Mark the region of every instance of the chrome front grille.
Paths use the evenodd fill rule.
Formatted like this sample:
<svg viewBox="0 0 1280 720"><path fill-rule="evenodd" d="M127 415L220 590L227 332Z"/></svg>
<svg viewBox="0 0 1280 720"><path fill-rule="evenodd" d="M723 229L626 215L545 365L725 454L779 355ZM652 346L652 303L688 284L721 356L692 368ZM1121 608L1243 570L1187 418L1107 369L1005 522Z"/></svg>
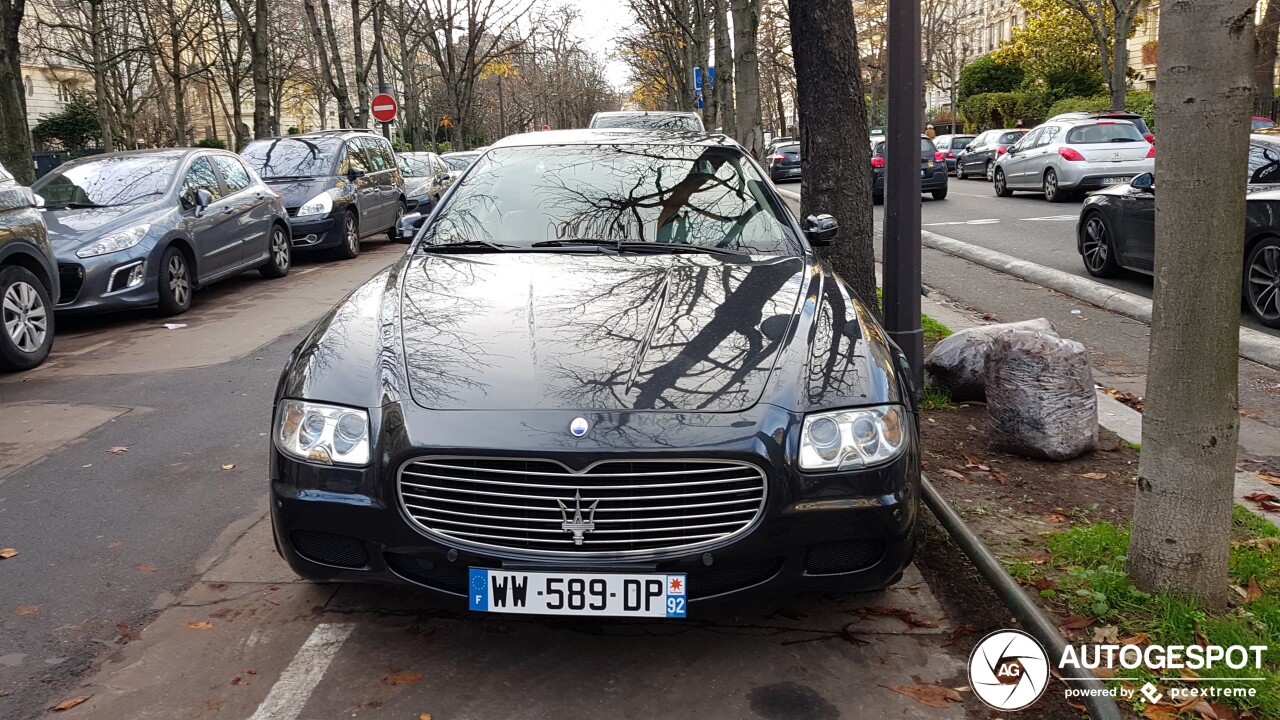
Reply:
<svg viewBox="0 0 1280 720"><path fill-rule="evenodd" d="M602 461L576 473L555 461L464 457L427 457L405 463L399 471L398 488L402 506L411 521L426 532L471 545L548 554L595 556L662 553L714 544L750 530L764 508L767 484L763 471L755 465L736 461L685 460Z"/></svg>

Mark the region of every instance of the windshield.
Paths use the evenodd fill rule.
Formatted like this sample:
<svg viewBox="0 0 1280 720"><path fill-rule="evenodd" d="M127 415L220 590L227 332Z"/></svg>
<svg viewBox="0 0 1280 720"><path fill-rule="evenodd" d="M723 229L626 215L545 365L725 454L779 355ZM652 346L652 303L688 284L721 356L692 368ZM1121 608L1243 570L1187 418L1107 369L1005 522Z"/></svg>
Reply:
<svg viewBox="0 0 1280 720"><path fill-rule="evenodd" d="M527 248L538 242L575 240L632 241L694 245L772 254L794 254L799 249L766 199L766 182L736 148L731 147L610 145L505 148L491 151L472 170L423 236L428 244L488 242Z"/></svg>
<svg viewBox="0 0 1280 720"><path fill-rule="evenodd" d="M431 177L435 175L434 167L427 156L398 155L398 163L403 174L407 177Z"/></svg>
<svg viewBox="0 0 1280 720"><path fill-rule="evenodd" d="M301 177L308 178L335 175L338 156L341 152L343 143L340 138L313 138L289 137L253 141L240 153L263 179Z"/></svg>
<svg viewBox="0 0 1280 720"><path fill-rule="evenodd" d="M31 190L45 201L46 207L58 208L70 205L103 206L125 205L150 201L163 196L172 183L181 155L176 153L108 156L80 164L59 167L36 182Z"/></svg>
<svg viewBox="0 0 1280 720"><path fill-rule="evenodd" d="M451 169L457 171L463 171L470 167L478 158L479 154L460 154L458 155L445 155L441 157Z"/></svg>
<svg viewBox="0 0 1280 720"><path fill-rule="evenodd" d="M999 139L998 144L1005 145L1012 145L1021 139L1028 131L1022 130L1024 131L1016 131L1003 134Z"/></svg>
<svg viewBox="0 0 1280 720"><path fill-rule="evenodd" d="M1073 128L1068 132L1065 140L1066 144L1088 144L1138 142L1145 142L1145 138L1132 123L1120 121L1101 121L1095 124L1080 126Z"/></svg>
<svg viewBox="0 0 1280 720"><path fill-rule="evenodd" d="M693 115L659 113L655 114L631 114L597 115L591 124L591 128L621 128L644 129L677 130L702 132L704 128L700 120Z"/></svg>

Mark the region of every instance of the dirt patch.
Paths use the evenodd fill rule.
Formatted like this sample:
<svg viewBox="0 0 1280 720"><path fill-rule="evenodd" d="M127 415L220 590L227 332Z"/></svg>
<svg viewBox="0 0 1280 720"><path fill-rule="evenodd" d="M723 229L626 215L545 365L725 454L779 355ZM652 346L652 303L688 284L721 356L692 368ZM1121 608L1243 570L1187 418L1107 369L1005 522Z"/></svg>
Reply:
<svg viewBox="0 0 1280 720"><path fill-rule="evenodd" d="M1099 451L1065 462L1034 460L990 450L986 408L980 403L966 403L949 410L921 412L924 471L934 485L997 556L1009 560L1025 559L1043 545L1042 534L1066 529L1074 522L1110 520L1123 523L1131 517L1139 455L1121 442L1119 437L1102 428ZM960 618L974 629L956 640L955 647L967 655L981 638L994 630L1019 627L1008 609L928 512L922 525L916 563L951 617ZM1044 697L1025 713L1042 720L1079 720L1082 712L1066 704L1062 694L1064 684L1054 679ZM1004 718L966 692L966 707L971 717Z"/></svg>

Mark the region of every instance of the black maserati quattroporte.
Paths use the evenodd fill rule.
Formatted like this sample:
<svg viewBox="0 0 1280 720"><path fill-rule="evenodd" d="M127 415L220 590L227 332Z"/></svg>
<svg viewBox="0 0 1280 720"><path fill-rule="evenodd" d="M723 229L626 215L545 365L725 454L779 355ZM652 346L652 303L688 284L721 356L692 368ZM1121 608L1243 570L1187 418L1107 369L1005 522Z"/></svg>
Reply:
<svg viewBox="0 0 1280 720"><path fill-rule="evenodd" d="M354 291L327 315L291 356L275 394L270 473L274 532L281 554L309 580L403 583L443 594L482 612L684 617L688 603L736 595L875 589L897 581L912 555L919 494L919 431L904 359L864 305L811 249L832 242L838 228L829 215L796 222L757 163L723 135L637 130L583 130L511 136L489 149L425 220L407 256Z"/></svg>

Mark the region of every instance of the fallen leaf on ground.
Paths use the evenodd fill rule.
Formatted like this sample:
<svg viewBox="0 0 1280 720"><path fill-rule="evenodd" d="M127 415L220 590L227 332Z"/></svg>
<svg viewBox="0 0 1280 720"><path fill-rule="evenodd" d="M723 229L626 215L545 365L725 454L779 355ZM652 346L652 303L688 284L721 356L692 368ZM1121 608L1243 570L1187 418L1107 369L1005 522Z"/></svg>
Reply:
<svg viewBox="0 0 1280 720"><path fill-rule="evenodd" d="M1007 477L1003 474L993 469L990 473L991 478L997 482L1002 485L1007 485Z"/></svg>
<svg viewBox="0 0 1280 720"><path fill-rule="evenodd" d="M1079 474L1076 476L1088 479L1098 480L1102 480L1108 477L1108 473L1096 472L1085 473Z"/></svg>
<svg viewBox="0 0 1280 720"><path fill-rule="evenodd" d="M1056 582L1053 578L1043 577L1033 581L1032 585L1042 591L1056 588L1057 586Z"/></svg>
<svg viewBox="0 0 1280 720"><path fill-rule="evenodd" d="M380 681L384 685L395 686L411 684L421 681L424 677L422 673L403 671L395 671L390 673Z"/></svg>
<svg viewBox="0 0 1280 720"><path fill-rule="evenodd" d="M114 541L108 545L108 549L114 549L119 547L122 543L122 541Z"/></svg>
<svg viewBox="0 0 1280 720"><path fill-rule="evenodd" d="M1033 564L1046 564L1052 560L1052 553L1042 550L1034 552L1029 556L1028 561Z"/></svg>
<svg viewBox="0 0 1280 720"><path fill-rule="evenodd" d="M1260 508L1269 512L1280 512L1280 499L1273 495L1265 493L1254 493L1244 496L1244 499L1252 501L1257 504Z"/></svg>
<svg viewBox="0 0 1280 720"><path fill-rule="evenodd" d="M236 467L234 463L230 464L222 464L221 467L224 470L232 470Z"/></svg>
<svg viewBox="0 0 1280 720"><path fill-rule="evenodd" d="M970 480L961 473L957 471L949 469L942 469L941 473L946 476L960 481L967 484L971 482Z"/></svg>
<svg viewBox="0 0 1280 720"><path fill-rule="evenodd" d="M966 461L965 469L975 469L986 472L989 472L991 469L989 465L978 461L972 457L967 457Z"/></svg>
<svg viewBox="0 0 1280 720"><path fill-rule="evenodd" d="M1060 524L1066 521L1066 517L1059 513L1054 512L1047 515L1043 518L1045 523L1056 524Z"/></svg>
<svg viewBox="0 0 1280 720"><path fill-rule="evenodd" d="M219 591L225 590L228 586L227 583L222 583L207 583L207 587L212 590Z"/></svg>
<svg viewBox="0 0 1280 720"><path fill-rule="evenodd" d="M1107 679L1115 677L1116 672L1114 668L1100 666L1091 670L1096 677Z"/></svg>
<svg viewBox="0 0 1280 720"><path fill-rule="evenodd" d="M1222 703L1214 702L1209 705L1216 715L1218 720L1237 720L1237 716L1233 709L1232 709Z"/></svg>
<svg viewBox="0 0 1280 720"><path fill-rule="evenodd" d="M964 701L958 692L951 688L934 685L915 685L911 686L893 685L885 685L886 688L911 698L919 703L932 708L944 709L948 708L950 703L959 703Z"/></svg>
<svg viewBox="0 0 1280 720"><path fill-rule="evenodd" d="M429 713L421 713L419 717L419 720L432 720L432 715Z"/></svg>
<svg viewBox="0 0 1280 720"><path fill-rule="evenodd" d="M108 452L114 454L119 454L128 452L130 446L115 446L110 448L109 448Z"/></svg>
<svg viewBox="0 0 1280 720"><path fill-rule="evenodd" d="M245 682L241 676L236 676L232 678L231 684L235 686L240 686L245 684Z"/></svg>
<svg viewBox="0 0 1280 720"><path fill-rule="evenodd" d="M1146 706L1141 717L1147 720L1176 720L1180 712L1178 706L1160 703L1150 704Z"/></svg>
<svg viewBox="0 0 1280 720"><path fill-rule="evenodd" d="M914 613L906 609L886 606L875 606L859 609L866 612L866 613L896 617L910 626L924 628L936 628L937 624L930 620L915 617Z"/></svg>
<svg viewBox="0 0 1280 720"><path fill-rule="evenodd" d="M1068 617L1063 623L1062 627L1069 630L1078 630L1086 628L1092 625L1096 622L1096 618L1075 615Z"/></svg>
<svg viewBox="0 0 1280 720"><path fill-rule="evenodd" d="M8 559L16 556L20 553L16 549L12 548L4 548L0 550L0 559Z"/></svg>
<svg viewBox="0 0 1280 720"><path fill-rule="evenodd" d="M189 621L183 624L188 628L205 630L213 628L213 623L208 621Z"/></svg>
<svg viewBox="0 0 1280 720"><path fill-rule="evenodd" d="M6 697L7 696L11 694L9 691L4 690L0 690L0 698Z"/></svg>
<svg viewBox="0 0 1280 720"><path fill-rule="evenodd" d="M1262 597L1263 593L1256 580L1252 577L1250 577L1246 594L1244 600L1246 604L1250 603Z"/></svg>
<svg viewBox="0 0 1280 720"><path fill-rule="evenodd" d="M141 639L141 633L131 629L127 622L123 621L118 621L116 625L118 633L120 639L127 643L128 642Z"/></svg>
<svg viewBox="0 0 1280 720"><path fill-rule="evenodd" d="M79 705L91 698L93 695L87 695L83 696L79 696L67 699L60 702L53 706L50 710L57 711L64 711L70 709Z"/></svg>
<svg viewBox="0 0 1280 720"><path fill-rule="evenodd" d="M1253 474L1265 482L1274 485L1280 486L1280 477L1262 472L1254 472Z"/></svg>
<svg viewBox="0 0 1280 720"><path fill-rule="evenodd" d="M1118 644L1125 645L1140 645L1149 642L1149 636L1144 633L1120 639Z"/></svg>
<svg viewBox="0 0 1280 720"><path fill-rule="evenodd" d="M1197 645L1207 648L1210 644L1207 638L1197 629L1193 633L1194 640Z"/></svg>
<svg viewBox="0 0 1280 720"><path fill-rule="evenodd" d="M42 608L43 606L39 604L32 604L28 605L24 605L17 607L14 614L17 616L24 616L38 613Z"/></svg>
<svg viewBox="0 0 1280 720"><path fill-rule="evenodd" d="M137 565L137 569L142 572L158 572L158 567L154 565L146 563Z"/></svg>
<svg viewBox="0 0 1280 720"><path fill-rule="evenodd" d="M955 627L950 634L949 639L942 644L943 647L953 644L961 637L971 634L975 628L970 624L966 624Z"/></svg>

